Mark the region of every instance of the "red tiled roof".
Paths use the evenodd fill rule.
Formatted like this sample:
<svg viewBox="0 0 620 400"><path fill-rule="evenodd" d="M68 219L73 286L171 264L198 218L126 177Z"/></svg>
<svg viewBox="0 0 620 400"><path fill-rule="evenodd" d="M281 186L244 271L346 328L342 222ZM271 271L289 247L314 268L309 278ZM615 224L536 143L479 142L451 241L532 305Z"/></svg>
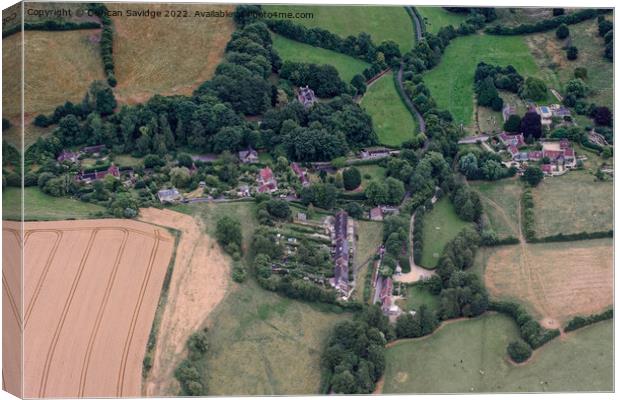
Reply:
<svg viewBox="0 0 620 400"><path fill-rule="evenodd" d="M575 155L575 153L573 149L571 148L567 148L565 149L564 150L564 156L567 157L574 157Z"/></svg>
<svg viewBox="0 0 620 400"><path fill-rule="evenodd" d="M556 150L544 150L543 152L543 156L546 157L547 157L552 160L554 160L564 155L564 151Z"/></svg>
<svg viewBox="0 0 620 400"><path fill-rule="evenodd" d="M551 173L552 171L552 165L550 164L543 164L541 167L542 171L544 172Z"/></svg>
<svg viewBox="0 0 620 400"><path fill-rule="evenodd" d="M539 160L543 158L543 152L541 151L532 151L528 153L528 158L531 160Z"/></svg>
<svg viewBox="0 0 620 400"><path fill-rule="evenodd" d="M260 175L263 180L263 181L267 181L273 179L273 174L272 170L268 167L266 167L260 170Z"/></svg>

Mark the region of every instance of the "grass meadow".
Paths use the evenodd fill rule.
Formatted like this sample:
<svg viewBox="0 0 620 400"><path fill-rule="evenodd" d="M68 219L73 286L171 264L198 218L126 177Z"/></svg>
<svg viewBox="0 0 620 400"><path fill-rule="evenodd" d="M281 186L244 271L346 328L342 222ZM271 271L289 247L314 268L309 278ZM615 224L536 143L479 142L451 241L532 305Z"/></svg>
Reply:
<svg viewBox="0 0 620 400"><path fill-rule="evenodd" d="M609 84L613 81L613 68L614 64L603 57L604 47L604 39L598 35L598 25L596 19L593 19L569 26L570 34L569 39L560 40L555 37L555 30L539 34L526 36L526 41L536 61L543 72L548 85L553 85L555 89L563 93L565 83L574 77L574 69L578 67L585 67L588 72L587 84L590 89L590 93L585 100L589 102L608 107L613 110L613 85ZM567 45L569 40L572 45L578 48L579 52L577 60L569 61L563 48ZM606 19L612 19L612 15L607 15Z"/></svg>
<svg viewBox="0 0 620 400"><path fill-rule="evenodd" d="M427 32L433 33L437 33L440 28L450 25L456 27L467 18L467 14L460 14L451 12L446 10L442 7L415 7L423 18L423 22L426 28Z"/></svg>
<svg viewBox="0 0 620 400"><path fill-rule="evenodd" d="M337 69L342 80L349 83L356 74L361 74L365 68L369 67L369 64L361 60L336 52L316 47L292 40L279 35L273 35L273 46L284 61L302 62L320 64L328 64L333 66Z"/></svg>
<svg viewBox="0 0 620 400"><path fill-rule="evenodd" d="M517 366L507 360L506 348L509 342L518 338L517 328L512 320L503 315L487 315L475 319L450 323L429 337L403 341L388 349L386 353L386 364L384 394L411 393L519 392L611 391L613 387L613 321L601 322L569 334L561 340L555 339L536 351L528 363Z"/></svg>
<svg viewBox="0 0 620 400"><path fill-rule="evenodd" d="M471 126L474 115L474 76L476 65L481 61L504 66L513 65L519 73L526 77L531 76L541 77L541 73L532 56L523 36L495 36L482 34L455 38L446 49L440 64L424 75L424 81L430 90L439 107L449 110L452 114L457 124L463 124L467 129Z"/></svg>
<svg viewBox="0 0 620 400"><path fill-rule="evenodd" d="M95 218L97 213L106 211L104 207L94 204L68 198L59 198L47 195L39 190L38 187L28 187L24 189L24 216L25 220L58 220ZM21 219L20 213L21 193L20 188L8 187L2 191L3 201L3 219L16 220Z"/></svg>
<svg viewBox="0 0 620 400"><path fill-rule="evenodd" d="M209 349L205 362L209 395L273 395L286 393L290 395L318 393L320 384L320 355L330 330L337 322L349 318L348 314L325 311L316 306L283 297L263 289L250 279L232 290L209 318Z"/></svg>
<svg viewBox="0 0 620 400"><path fill-rule="evenodd" d="M386 169L383 167L376 164L372 164L370 165L364 165L354 166L361 172L362 180L361 187L364 188L373 180L383 181L386 177Z"/></svg>
<svg viewBox="0 0 620 400"><path fill-rule="evenodd" d="M613 183L609 181L603 182L596 181L595 177L588 173L580 171L572 171L562 176L547 178L532 191L534 199L535 229L537 237L542 237L562 233L566 234L584 232L605 231L613 228Z"/></svg>
<svg viewBox="0 0 620 400"><path fill-rule="evenodd" d="M423 246L420 264L427 268L435 268L437 264L438 259L447 243L451 240L462 230L470 224L460 219L457 215L449 199L445 197L436 203L431 211L425 215L423 233Z"/></svg>
<svg viewBox="0 0 620 400"><path fill-rule="evenodd" d="M411 49L414 45L414 29L412 21L403 6L340 6L322 5L318 6L302 5L297 6L285 5L266 5L262 8L268 12L275 12L312 13L314 18L296 19L292 22L309 27L319 27L330 31L344 38L350 35L356 36L360 33L365 32L371 35L373 42L377 45L386 40L392 40L398 44L400 49L403 53Z"/></svg>
<svg viewBox="0 0 620 400"><path fill-rule="evenodd" d="M421 305L425 305L431 310L438 311L440 304L439 296L433 294L427 289L416 285L407 287L406 292L406 298L399 300L399 305L405 310L418 310Z"/></svg>
<svg viewBox="0 0 620 400"><path fill-rule="evenodd" d="M399 146L405 141L412 139L415 132L419 129L415 120L399 96L396 89L392 71L377 80L373 85L369 87L361 102L361 106L371 115L373 121L373 125L381 144L393 146Z"/></svg>
<svg viewBox="0 0 620 400"><path fill-rule="evenodd" d="M172 10L178 12L189 11L191 18L160 18L155 21L149 18L112 17L115 29L114 49L115 73L118 83L115 92L119 102L132 104L145 101L155 94L170 95L190 95L196 87L211 78L224 53L225 47L235 27L232 18L202 18L194 16L195 11L235 10L233 5L210 5L207 10L202 4L133 4L131 9L158 11ZM107 6L111 10L126 10L126 4L111 3Z"/></svg>
<svg viewBox="0 0 620 400"><path fill-rule="evenodd" d="M519 225L518 205L522 192L522 185L518 178L512 178L492 182L484 181L471 181L470 186L478 192L481 197L485 217L485 221L498 235L502 239L508 237L519 237Z"/></svg>

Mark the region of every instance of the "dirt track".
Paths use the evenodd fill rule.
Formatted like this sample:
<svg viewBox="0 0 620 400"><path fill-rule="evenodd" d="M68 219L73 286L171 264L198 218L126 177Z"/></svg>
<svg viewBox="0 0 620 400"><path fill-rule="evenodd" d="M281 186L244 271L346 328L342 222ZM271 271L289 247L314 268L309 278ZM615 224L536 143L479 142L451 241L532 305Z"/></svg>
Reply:
<svg viewBox="0 0 620 400"><path fill-rule="evenodd" d="M140 395L142 362L147 341L166 270L173 250L174 240L166 230L135 221L109 219L73 221L25 223L24 296L23 324L24 328L24 397L115 397ZM13 231L4 228L5 238ZM7 282L13 291L15 282Z"/></svg>
<svg viewBox="0 0 620 400"><path fill-rule="evenodd" d="M230 282L230 270L228 258L224 255L215 241L205 234L205 228L199 220L187 215L172 211L150 208L140 210L140 220L158 225L171 227L181 232L181 237L177 249L175 263L168 296L159 330L152 368L143 388L143 395L154 396L177 395L178 385L172 374L185 353L185 345L188 337L202 326L211 312L224 297Z"/></svg>

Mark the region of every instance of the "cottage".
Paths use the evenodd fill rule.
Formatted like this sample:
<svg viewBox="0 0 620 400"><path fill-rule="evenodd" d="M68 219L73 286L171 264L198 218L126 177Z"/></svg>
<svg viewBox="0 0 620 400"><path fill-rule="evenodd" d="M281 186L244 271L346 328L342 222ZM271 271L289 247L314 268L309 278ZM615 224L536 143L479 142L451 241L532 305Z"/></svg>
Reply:
<svg viewBox="0 0 620 400"><path fill-rule="evenodd" d="M269 167L265 167L259 171L259 176L257 180L259 184L258 192L262 193L269 192L269 193L273 192L277 190L277 181L274 176L272 171Z"/></svg>
<svg viewBox="0 0 620 400"><path fill-rule="evenodd" d="M67 161L73 163L77 163L78 161L78 154L73 152L69 151L63 149L63 150L59 156L57 157L57 161L60 163Z"/></svg>
<svg viewBox="0 0 620 400"><path fill-rule="evenodd" d="M246 149L248 150L239 151L238 154L239 159L241 163L248 164L255 163L259 160L257 151L251 148Z"/></svg>
<svg viewBox="0 0 620 400"><path fill-rule="evenodd" d="M303 187L310 185L310 182L307 176L307 173L300 167L298 163L292 162L291 167L295 174L297 175L301 182Z"/></svg>
<svg viewBox="0 0 620 400"><path fill-rule="evenodd" d="M516 134L509 134L505 132L503 132L499 135L499 139L506 147L513 146L517 148L522 147L526 144L525 143L524 137L522 133Z"/></svg>
<svg viewBox="0 0 620 400"><path fill-rule="evenodd" d="M106 151L106 146L104 145L96 145L92 146L88 146L81 148L81 152L92 155L98 157L105 149Z"/></svg>
<svg viewBox="0 0 620 400"><path fill-rule="evenodd" d="M334 277L330 279L330 284L340 293L342 297L347 297L349 290L349 266L350 252L348 238L348 215L345 211L340 211L335 215L333 227L333 238L334 248L333 252L334 266Z"/></svg>
<svg viewBox="0 0 620 400"><path fill-rule="evenodd" d="M182 197L179 192L176 188L171 188L173 189L165 189L158 191L157 195L159 200L162 204L165 203L174 203L180 201Z"/></svg>
<svg viewBox="0 0 620 400"><path fill-rule="evenodd" d="M307 108L312 106L317 100L314 91L306 85L305 87L300 87L298 93L297 97L299 102L305 106Z"/></svg>
<svg viewBox="0 0 620 400"><path fill-rule="evenodd" d="M113 164L108 168L104 170L85 173L86 172L81 172L76 175L76 180L81 182L88 183L99 180L103 179L105 176L110 175L114 176L116 178L120 178L120 172L118 168Z"/></svg>

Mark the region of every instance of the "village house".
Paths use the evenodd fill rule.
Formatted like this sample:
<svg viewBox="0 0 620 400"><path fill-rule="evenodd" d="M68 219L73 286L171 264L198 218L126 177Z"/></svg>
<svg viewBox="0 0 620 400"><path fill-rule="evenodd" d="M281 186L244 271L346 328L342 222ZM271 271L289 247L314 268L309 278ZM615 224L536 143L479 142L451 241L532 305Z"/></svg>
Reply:
<svg viewBox="0 0 620 400"><path fill-rule="evenodd" d="M350 235L348 214L344 211L339 211L334 218L332 234L334 269L334 277L330 279L330 283L339 293L345 299L350 295L349 276L349 266L350 254L349 237Z"/></svg>
<svg viewBox="0 0 620 400"><path fill-rule="evenodd" d="M303 187L310 185L310 182L307 176L307 173L300 167L298 163L294 162L291 165L291 167L294 172L298 177Z"/></svg>
<svg viewBox="0 0 620 400"><path fill-rule="evenodd" d="M548 106L539 106L541 107L536 107L536 112L540 115L541 119L541 124L545 127L549 128L551 126L553 114L551 110Z"/></svg>
<svg viewBox="0 0 620 400"><path fill-rule="evenodd" d="M106 150L106 146L104 145L96 145L92 146L87 146L82 148L80 152L91 155L95 157L99 157L100 156L102 152Z"/></svg>
<svg viewBox="0 0 620 400"><path fill-rule="evenodd" d="M57 158L57 161L60 163L67 161L73 163L77 163L78 161L79 154L74 152L68 151L63 149L61 153Z"/></svg>
<svg viewBox="0 0 620 400"><path fill-rule="evenodd" d="M181 194L180 193L176 188L171 188L173 189L167 189L159 190L157 194L159 200L162 204L167 203L175 203L181 200L182 198Z"/></svg>
<svg viewBox="0 0 620 400"><path fill-rule="evenodd" d="M76 180L85 183L91 183L91 182L103 179L105 176L110 175L114 176L116 178L120 178L120 171L118 167L113 164L111 164L108 168L104 170L85 173L86 172L81 172L76 175Z"/></svg>
<svg viewBox="0 0 620 400"><path fill-rule="evenodd" d="M392 294L393 292L393 283L392 279L388 277L383 279L383 283L381 289L380 296L381 308L384 314L390 316L397 316L401 314L401 310L399 306L395 304Z"/></svg>
<svg viewBox="0 0 620 400"><path fill-rule="evenodd" d="M388 157L394 154L395 155L400 153L397 151L391 150L387 148L379 147L381 148L363 149L359 152L359 157L363 159L375 159Z"/></svg>
<svg viewBox="0 0 620 400"><path fill-rule="evenodd" d="M502 132L498 137L501 143L508 148L512 146L518 149L519 148L525 146L525 142L524 137L522 133L514 134L509 134L506 132Z"/></svg>
<svg viewBox="0 0 620 400"><path fill-rule="evenodd" d="M306 85L305 87L300 87L298 93L297 97L299 102L305 106L307 108L312 106L317 100L314 91Z"/></svg>
<svg viewBox="0 0 620 400"><path fill-rule="evenodd" d="M248 164L255 163L259 160L257 151L251 148L246 149L248 150L239 151L238 154L239 159L241 163Z"/></svg>
<svg viewBox="0 0 620 400"><path fill-rule="evenodd" d="M259 176L257 180L259 185L258 190L259 193L264 193L268 192L269 193L273 192L277 190L277 181L273 174L273 171L269 167L265 167L259 171Z"/></svg>

